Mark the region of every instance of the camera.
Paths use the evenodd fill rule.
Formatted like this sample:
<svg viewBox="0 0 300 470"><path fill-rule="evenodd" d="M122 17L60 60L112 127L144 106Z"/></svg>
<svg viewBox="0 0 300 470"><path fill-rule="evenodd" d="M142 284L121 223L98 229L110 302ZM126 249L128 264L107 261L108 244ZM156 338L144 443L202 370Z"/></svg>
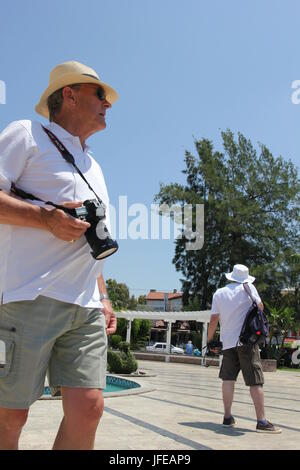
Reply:
<svg viewBox="0 0 300 470"><path fill-rule="evenodd" d="M220 354L222 351L223 343L221 341L213 340L207 344L208 351L209 350L213 352L216 354Z"/></svg>
<svg viewBox="0 0 300 470"><path fill-rule="evenodd" d="M106 211L106 207L103 202L100 202L95 199L84 201L81 207L73 209L63 208L64 211L77 218L87 222L91 225L85 232L85 236L92 250L91 255L97 260L103 259L115 253L118 249L118 241L112 240L105 224Z"/></svg>

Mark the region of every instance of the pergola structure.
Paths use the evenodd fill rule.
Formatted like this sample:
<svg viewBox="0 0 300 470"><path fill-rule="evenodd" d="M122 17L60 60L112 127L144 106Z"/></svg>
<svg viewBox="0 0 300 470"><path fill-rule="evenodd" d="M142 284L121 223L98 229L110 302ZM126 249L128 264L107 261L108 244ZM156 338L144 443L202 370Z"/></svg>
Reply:
<svg viewBox="0 0 300 470"><path fill-rule="evenodd" d="M168 325L167 330L167 352L170 353L171 349L171 335L172 323L175 323L177 321L187 321L192 320L203 324L202 344L202 348L206 347L207 341L207 330L210 319L211 313L210 309L203 311L194 311L190 312L182 311L174 311L170 312L158 311L125 311L115 312L117 318L123 318L128 321L127 326L127 330L126 341L130 344L131 332L131 324L134 319L161 320L165 321Z"/></svg>

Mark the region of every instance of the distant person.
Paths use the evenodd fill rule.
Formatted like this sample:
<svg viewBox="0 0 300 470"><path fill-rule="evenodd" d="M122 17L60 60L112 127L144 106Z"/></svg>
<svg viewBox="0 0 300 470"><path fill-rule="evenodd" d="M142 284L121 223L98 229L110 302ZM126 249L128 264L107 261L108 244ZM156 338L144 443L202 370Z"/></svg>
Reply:
<svg viewBox="0 0 300 470"><path fill-rule="evenodd" d="M208 331L208 343L212 341L219 321L220 321L220 335L223 346L223 359L220 371L219 376L223 381L222 386L224 409L224 416L223 425L227 427L231 427L235 425L235 420L231 413L234 394L235 382L238 376L240 370L242 370L244 380L246 385L250 387L250 394L254 404L257 418L257 423L256 428L257 432L263 432L271 434L276 434L281 433L281 429L275 426L265 418L263 385L264 381L259 346L257 345L249 345L237 346L242 326L248 310L252 302L245 290L242 284L247 283L255 300L260 308L263 309L263 304L259 295L256 289L253 285L255 278L249 275L248 269L245 265L236 264L231 273L226 274L226 278L232 282L226 286L217 290L214 295L211 310L211 316Z"/></svg>
<svg viewBox="0 0 300 470"><path fill-rule="evenodd" d="M54 449L93 449L96 430L103 411L102 389L106 387L106 365L107 335L116 331L116 318L108 298L102 273L103 261L92 257L90 244L85 236L92 224L65 212L64 208L83 210L82 202L94 200L89 209L102 206L106 227L109 231L109 199L102 171L85 142L88 137L106 128L106 113L119 96L111 87L102 82L94 70L78 62L72 61L60 64L51 71L49 84L35 110L50 122L43 128L40 122L25 120L12 122L0 135L0 299L0 344L1 350L0 373L0 449L17 449L21 431L27 419L29 408L43 393L46 373L51 387L61 387L62 401L64 416L54 443ZM107 256L106 242L102 241L104 252L99 251L98 256ZM46 202L57 204L62 208L55 208ZM101 233L95 235L98 246Z"/></svg>

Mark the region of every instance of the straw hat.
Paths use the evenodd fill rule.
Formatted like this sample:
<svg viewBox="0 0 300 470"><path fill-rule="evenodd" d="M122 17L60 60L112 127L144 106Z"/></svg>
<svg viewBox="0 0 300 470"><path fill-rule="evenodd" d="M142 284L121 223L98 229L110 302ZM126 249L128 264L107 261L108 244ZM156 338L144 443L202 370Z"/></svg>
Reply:
<svg viewBox="0 0 300 470"><path fill-rule="evenodd" d="M235 282L244 283L248 282L249 283L253 283L255 279L255 277L249 275L249 271L247 267L243 265L239 264L238 264L236 265L235 265L232 272L230 273L226 273L225 275L227 279Z"/></svg>
<svg viewBox="0 0 300 470"><path fill-rule="evenodd" d="M50 72L49 85L42 95L39 102L35 107L35 111L49 120L49 114L47 102L49 96L56 91L66 86L79 83L91 83L101 85L104 89L106 93L106 98L112 105L118 98L118 94L112 87L101 81L97 73L91 68L76 61L69 61L58 65Z"/></svg>

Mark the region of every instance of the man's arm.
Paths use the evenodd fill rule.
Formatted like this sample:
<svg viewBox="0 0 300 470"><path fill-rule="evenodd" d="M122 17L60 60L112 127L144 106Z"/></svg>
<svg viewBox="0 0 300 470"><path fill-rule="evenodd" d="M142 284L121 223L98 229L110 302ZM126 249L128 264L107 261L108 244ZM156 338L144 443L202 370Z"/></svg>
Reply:
<svg viewBox="0 0 300 470"><path fill-rule="evenodd" d="M73 217L62 210L58 209L46 209L19 199L0 190L0 224L14 225L19 226L36 228L49 231L58 238L67 241L76 240L81 237L90 225L90 224ZM82 202L68 202L61 205L70 208L74 208L82 206Z"/></svg>
<svg viewBox="0 0 300 470"><path fill-rule="evenodd" d="M42 220L41 209L40 207L21 200L12 195L6 193L2 190L0 190L0 224L5 224L37 228L44 229L46 228Z"/></svg>
<svg viewBox="0 0 300 470"><path fill-rule="evenodd" d="M106 331L107 335L110 335L115 333L117 328L117 320L110 301L109 299L102 299L101 302L103 306L102 310L105 316L106 324ZM99 289L100 297L103 295L107 296L107 291L104 279L102 273L97 280Z"/></svg>
<svg viewBox="0 0 300 470"><path fill-rule="evenodd" d="M212 341L213 338L219 322L219 314L212 314L210 318L210 321L208 329L208 335L207 340L208 342Z"/></svg>

